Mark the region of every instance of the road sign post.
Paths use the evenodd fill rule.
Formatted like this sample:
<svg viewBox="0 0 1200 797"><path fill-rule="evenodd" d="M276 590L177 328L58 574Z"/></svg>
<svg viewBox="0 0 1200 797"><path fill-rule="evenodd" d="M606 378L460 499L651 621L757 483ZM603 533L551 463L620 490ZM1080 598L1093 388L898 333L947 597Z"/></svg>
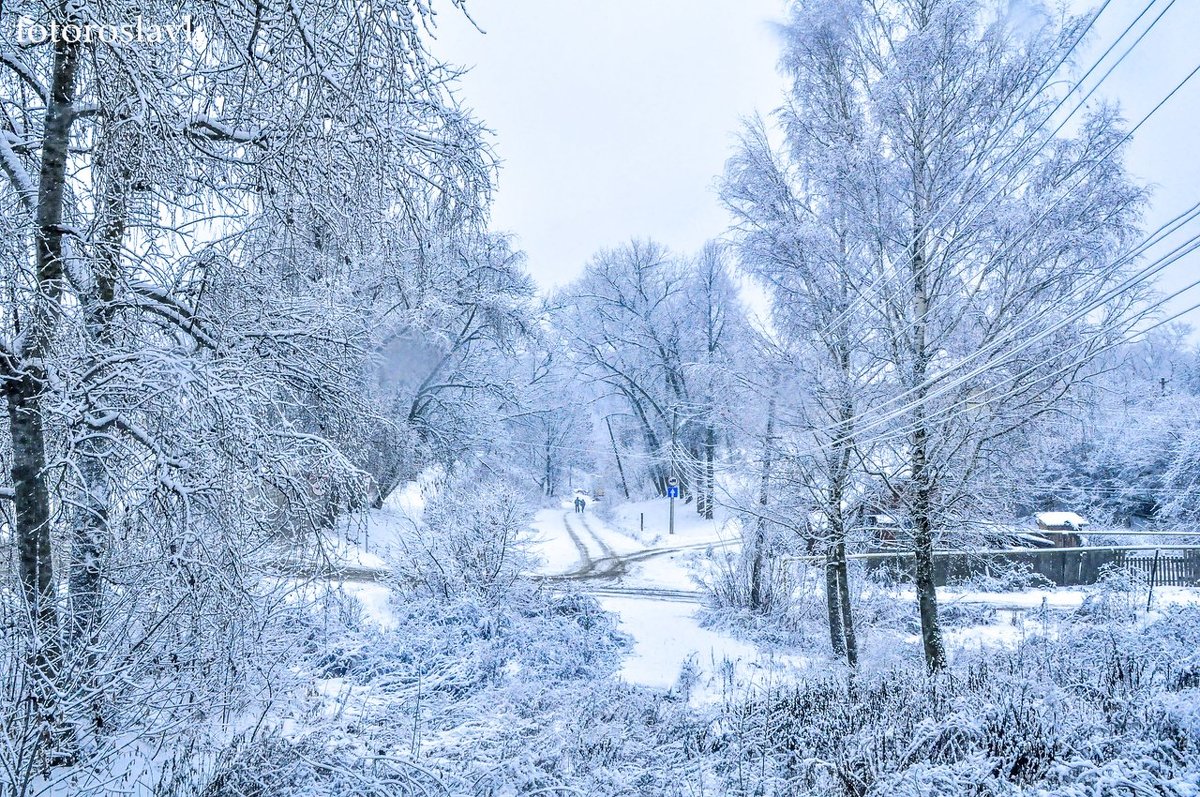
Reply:
<svg viewBox="0 0 1200 797"><path fill-rule="evenodd" d="M668 478L668 485L667 490L669 501L669 535L673 535L674 531L674 508L675 500L679 494L678 480L674 475Z"/></svg>

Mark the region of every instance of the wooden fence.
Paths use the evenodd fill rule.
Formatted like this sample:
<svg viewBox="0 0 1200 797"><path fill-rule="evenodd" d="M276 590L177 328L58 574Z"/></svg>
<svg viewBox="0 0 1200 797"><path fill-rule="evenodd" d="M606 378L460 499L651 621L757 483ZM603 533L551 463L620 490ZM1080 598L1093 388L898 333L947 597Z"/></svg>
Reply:
<svg viewBox="0 0 1200 797"><path fill-rule="evenodd" d="M1010 568L1013 562L1024 564L1033 572L1041 575L1058 586L1077 586L1097 583L1106 565L1136 569L1149 584L1152 576L1154 586L1200 586L1200 552L1194 545L1181 548L1165 547L1155 549L1145 546L1106 546L1093 548L1044 549L1015 551L1001 550L966 552L934 552L934 578L939 586L964 582L981 575L998 575ZM913 575L913 561L910 552L853 555L849 558L865 558L868 569L892 571L898 579L911 580Z"/></svg>
<svg viewBox="0 0 1200 797"><path fill-rule="evenodd" d="M1194 551L1174 552L1167 550L1155 559L1143 556L1119 558L1117 564L1139 570L1149 583L1152 578L1154 586L1200 586L1200 558Z"/></svg>

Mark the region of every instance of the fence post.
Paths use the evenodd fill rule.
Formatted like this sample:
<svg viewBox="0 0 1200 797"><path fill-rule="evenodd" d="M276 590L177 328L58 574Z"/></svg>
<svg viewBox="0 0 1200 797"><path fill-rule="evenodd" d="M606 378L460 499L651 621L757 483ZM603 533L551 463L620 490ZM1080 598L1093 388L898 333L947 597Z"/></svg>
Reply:
<svg viewBox="0 0 1200 797"><path fill-rule="evenodd" d="M1156 549L1154 555L1151 570L1146 611L1148 613L1151 609L1153 594L1158 568L1160 551Z"/></svg>

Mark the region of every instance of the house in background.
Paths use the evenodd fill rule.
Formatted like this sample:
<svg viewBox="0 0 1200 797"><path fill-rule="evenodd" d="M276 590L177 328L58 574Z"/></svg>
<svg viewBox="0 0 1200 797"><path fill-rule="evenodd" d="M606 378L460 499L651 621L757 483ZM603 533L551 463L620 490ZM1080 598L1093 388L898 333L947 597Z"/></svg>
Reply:
<svg viewBox="0 0 1200 797"><path fill-rule="evenodd" d="M1063 548L1068 547L1079 547L1082 543L1082 533L1088 524L1087 520L1074 512L1062 511L1051 511L1036 514L1035 519L1037 527L1047 539L1053 542L1053 547Z"/></svg>

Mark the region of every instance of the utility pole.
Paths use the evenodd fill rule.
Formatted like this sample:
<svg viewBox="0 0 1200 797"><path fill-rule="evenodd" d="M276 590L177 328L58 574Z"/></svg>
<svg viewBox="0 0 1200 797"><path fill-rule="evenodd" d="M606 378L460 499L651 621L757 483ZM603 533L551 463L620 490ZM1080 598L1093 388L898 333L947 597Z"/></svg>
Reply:
<svg viewBox="0 0 1200 797"><path fill-rule="evenodd" d="M673 535L674 531L675 499L679 494L679 481L676 475L676 445L677 413L676 409L672 407L670 470L667 490L669 501L669 535Z"/></svg>
<svg viewBox="0 0 1200 797"><path fill-rule="evenodd" d="M621 480L623 490L626 500L630 500L630 495L614 434L611 425L611 416L605 416L605 421L610 437L617 466Z"/></svg>
<svg viewBox="0 0 1200 797"><path fill-rule="evenodd" d="M674 531L675 499L679 492L678 483L678 479L673 475L668 478L668 486L667 490L669 501L669 535L673 535Z"/></svg>

